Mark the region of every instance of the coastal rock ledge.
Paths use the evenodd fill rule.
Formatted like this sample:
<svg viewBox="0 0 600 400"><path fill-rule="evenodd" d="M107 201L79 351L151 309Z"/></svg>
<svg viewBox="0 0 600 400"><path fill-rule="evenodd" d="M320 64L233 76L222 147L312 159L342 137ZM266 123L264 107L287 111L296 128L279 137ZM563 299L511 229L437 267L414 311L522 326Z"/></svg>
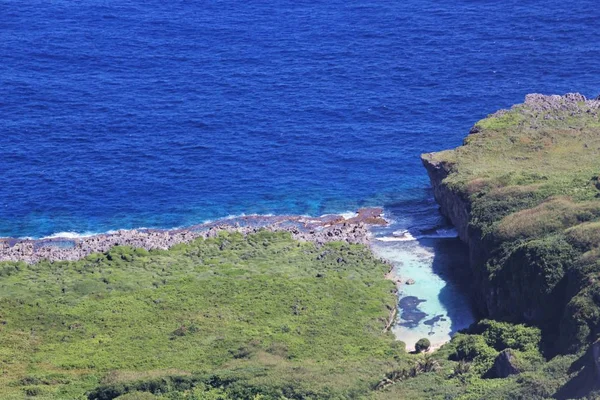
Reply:
<svg viewBox="0 0 600 400"><path fill-rule="evenodd" d="M165 250L179 243L188 243L199 238L208 238L217 236L220 231L237 232L247 235L262 230L289 232L295 240L314 242L319 245L333 241L343 241L355 244L366 244L370 241L369 225L382 225L387 223L383 216L383 208L364 208L357 211L356 215L350 218L339 215L327 215L319 217L293 216L247 216L231 218L181 229L163 230L156 229L120 230L116 232L76 238L55 237L37 240L6 238L0 238L0 261L21 261L33 263L43 260L56 261L81 259L93 253L104 252L115 246L129 246L148 250L159 249Z"/></svg>
<svg viewBox="0 0 600 400"><path fill-rule="evenodd" d="M537 324L548 334L557 338L553 351L565 353L577 351L600 338L600 214L600 101L576 93L562 96L533 94L527 95L524 103L499 111L476 123L462 145L456 149L422 155L422 160L430 179L434 195L442 212L455 226L461 240L469 246L470 269L473 275L472 290L475 305L482 316L511 321Z"/></svg>

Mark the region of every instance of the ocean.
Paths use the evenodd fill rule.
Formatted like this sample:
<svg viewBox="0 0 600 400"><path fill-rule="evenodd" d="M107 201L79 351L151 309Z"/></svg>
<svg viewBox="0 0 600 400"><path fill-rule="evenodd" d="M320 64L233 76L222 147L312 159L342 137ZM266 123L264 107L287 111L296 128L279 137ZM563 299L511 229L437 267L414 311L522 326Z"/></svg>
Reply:
<svg viewBox="0 0 600 400"><path fill-rule="evenodd" d="M0 236L39 238L65 231L74 234L98 233L116 229L145 227L172 228L242 214L321 214L350 211L363 206L383 206L397 228L419 233L448 228L438 213L419 154L459 146L472 125L487 114L523 101L526 93L560 94L577 91L591 98L599 95L600 11L596 1L416 1L208 1L204 2L84 0L26 1L0 0ZM432 256L420 256L422 267L432 271ZM423 251L401 247L399 252L422 255Z"/></svg>

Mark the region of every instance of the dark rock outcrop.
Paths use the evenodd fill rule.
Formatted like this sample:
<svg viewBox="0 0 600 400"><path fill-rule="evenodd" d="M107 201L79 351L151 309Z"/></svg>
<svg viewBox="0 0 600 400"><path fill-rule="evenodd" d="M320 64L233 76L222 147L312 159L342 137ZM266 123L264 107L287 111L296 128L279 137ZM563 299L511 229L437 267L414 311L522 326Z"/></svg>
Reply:
<svg viewBox="0 0 600 400"><path fill-rule="evenodd" d="M487 372L487 377L492 378L505 378L511 375L519 374L521 372L517 364L517 360L511 349L505 349L498 354L495 359L492 368Z"/></svg>

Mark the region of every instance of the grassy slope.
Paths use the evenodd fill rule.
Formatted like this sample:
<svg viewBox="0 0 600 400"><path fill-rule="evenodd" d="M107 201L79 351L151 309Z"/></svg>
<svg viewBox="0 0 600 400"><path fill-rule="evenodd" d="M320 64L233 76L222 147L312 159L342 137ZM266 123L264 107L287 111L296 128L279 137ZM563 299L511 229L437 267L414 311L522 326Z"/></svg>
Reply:
<svg viewBox="0 0 600 400"><path fill-rule="evenodd" d="M299 392L338 393L364 392L388 370L397 366L404 353L391 334L381 333L390 310L395 304L394 285L382 278L390 267L374 259L365 247L335 243L317 249L313 244L294 242L288 235L264 232L246 238L236 234L224 234L219 238L177 246L169 251L146 251L120 248L76 262L41 263L34 265L0 263L0 386L3 399L21 399L25 390L42 398L79 398L102 382L118 382L156 376L225 371L255 384L273 388L292 384Z"/></svg>
<svg viewBox="0 0 600 400"><path fill-rule="evenodd" d="M493 115L477 123L478 133L469 135L465 140L465 145L455 149L434 154L433 159L437 161L444 161L452 165L452 173L447 179L447 183L453 187L470 195L493 194L501 195L512 190L533 193L539 200L552 196L568 196L577 201L595 200L598 190L593 179L600 175L600 118L593 116L588 116L583 108L581 112L573 116L568 112L556 111L534 112L525 105L520 105L499 116ZM554 119L546 119L549 115Z"/></svg>
<svg viewBox="0 0 600 400"><path fill-rule="evenodd" d="M74 262L28 264L0 263L0 399L84 399L91 393L90 398L127 400L262 399L304 398L321 399L369 398L378 399L444 399L515 398L515 394L553 392L569 378L572 359L560 357L545 365L537 348L539 329L483 322L469 335L462 335L429 358L404 353L403 344L381 330L396 300L392 282L382 279L389 266L374 259L369 250L362 246L332 243L320 248L291 240L287 234L264 232L246 237L232 233L163 251L149 252L121 247ZM522 376L505 379L483 379L499 349L514 348L526 372ZM372 388L386 377L396 376L395 383L378 391Z"/></svg>

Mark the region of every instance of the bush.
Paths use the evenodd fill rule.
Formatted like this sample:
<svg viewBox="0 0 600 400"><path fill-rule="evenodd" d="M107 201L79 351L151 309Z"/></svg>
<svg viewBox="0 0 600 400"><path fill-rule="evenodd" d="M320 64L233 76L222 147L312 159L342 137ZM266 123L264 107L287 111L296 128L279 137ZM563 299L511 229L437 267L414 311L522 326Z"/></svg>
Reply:
<svg viewBox="0 0 600 400"><path fill-rule="evenodd" d="M535 327L529 327L522 324L513 324L490 320L482 320L472 329L473 333L481 334L488 345L499 351L509 348L522 351L538 351L539 344L541 339L541 332L539 328Z"/></svg>
<svg viewBox="0 0 600 400"><path fill-rule="evenodd" d="M423 338L419 340L418 340L415 346L415 349L417 353L420 353L426 351L430 348L431 344L428 338Z"/></svg>
<svg viewBox="0 0 600 400"><path fill-rule="evenodd" d="M452 376L460 376L469 373L471 365L470 363L463 360L460 360L454 367Z"/></svg>
<svg viewBox="0 0 600 400"><path fill-rule="evenodd" d="M33 397L38 396L43 394L43 390L40 387L34 386L23 389L27 397Z"/></svg>
<svg viewBox="0 0 600 400"><path fill-rule="evenodd" d="M450 346L452 350L449 356L450 360L473 362L472 368L481 373L487 371L491 366L498 352L487 344L483 336L477 335L457 334L450 343Z"/></svg>

